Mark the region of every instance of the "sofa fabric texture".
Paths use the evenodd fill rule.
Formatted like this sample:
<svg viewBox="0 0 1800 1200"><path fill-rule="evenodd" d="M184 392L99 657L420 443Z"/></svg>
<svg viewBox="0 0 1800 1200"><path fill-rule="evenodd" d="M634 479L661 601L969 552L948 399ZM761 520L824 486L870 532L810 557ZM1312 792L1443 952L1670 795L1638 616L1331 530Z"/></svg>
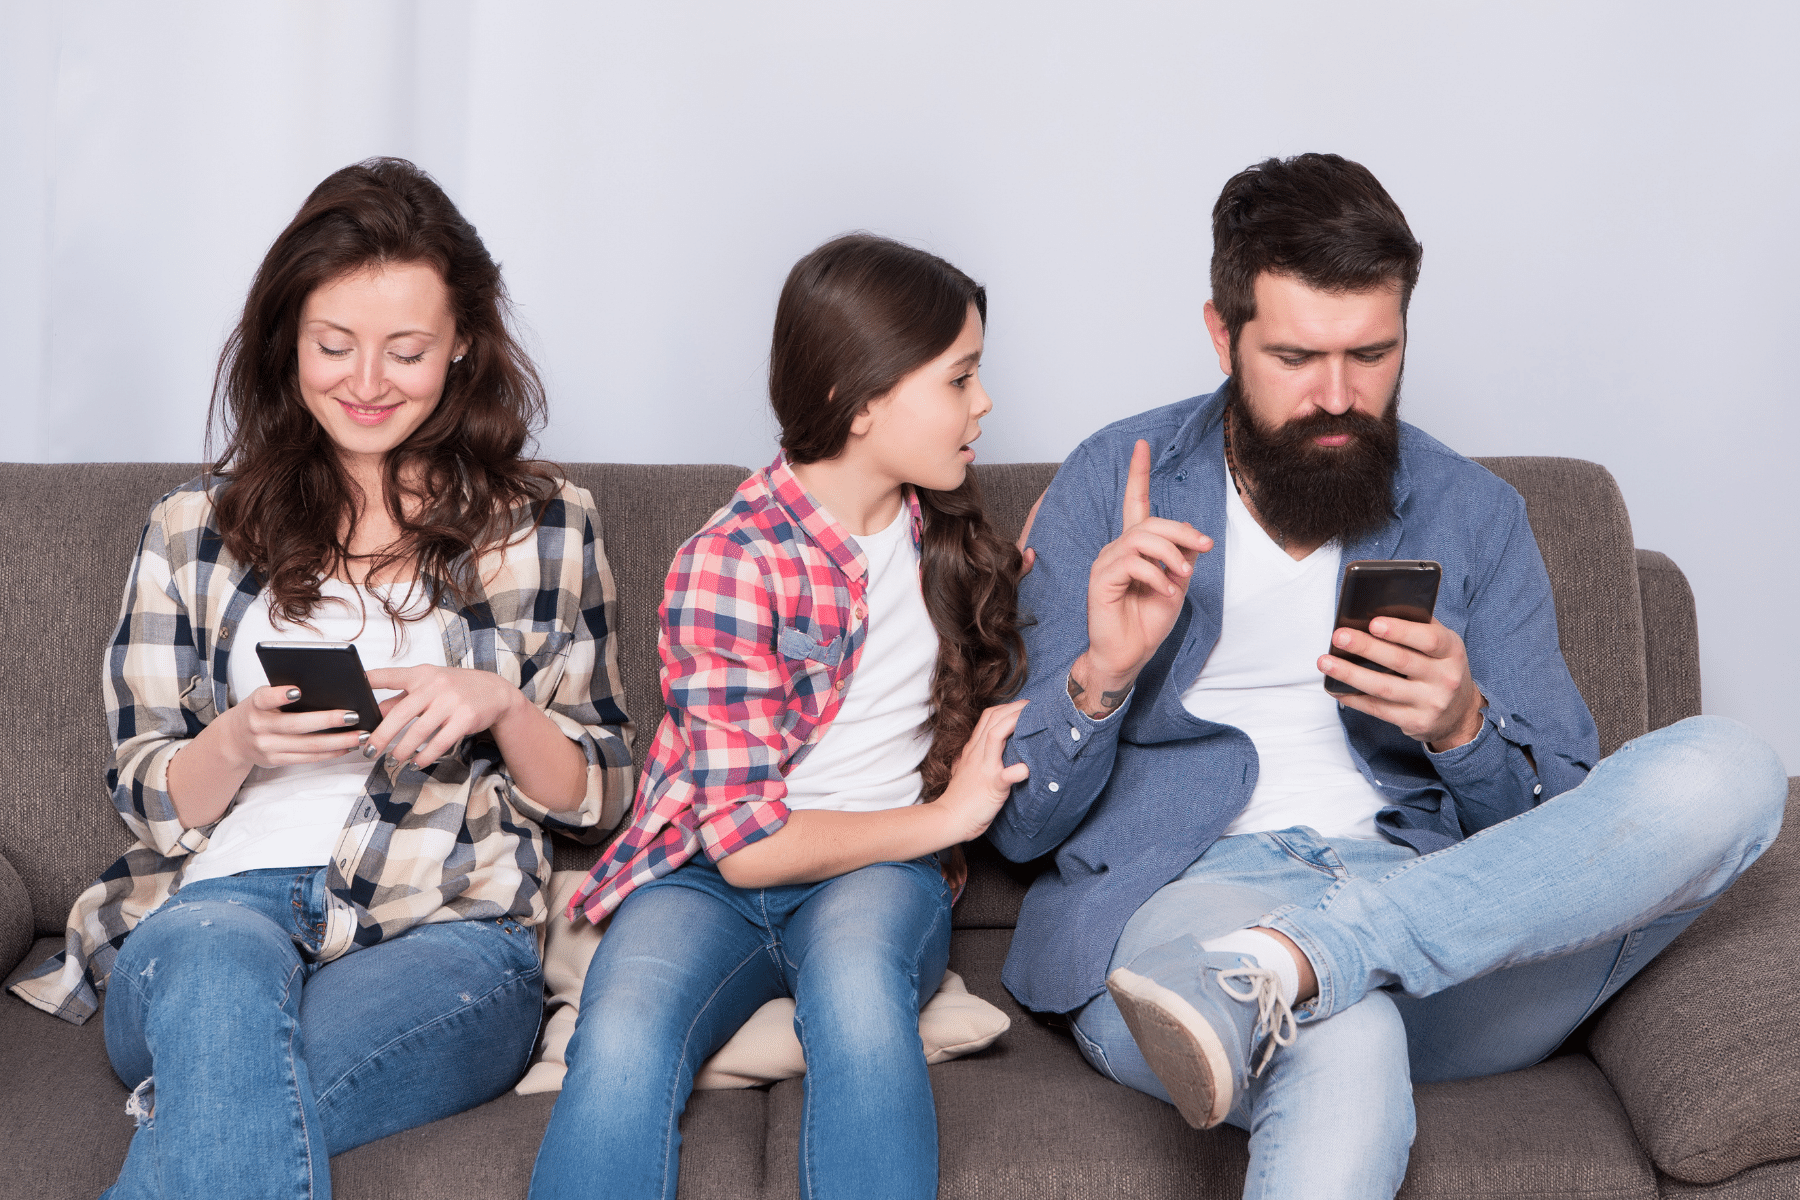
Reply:
<svg viewBox="0 0 1800 1200"><path fill-rule="evenodd" d="M1558 1055L1526 1071L1417 1089L1418 1131L1403 1197L1707 1197L1747 1200L1800 1196L1800 829L1778 842L1728 894L1603 1011L1588 1041L1573 1037ZM19 624L0 644L0 704L16 742L0 793L0 972L15 978L58 947L70 902L129 842L103 788L108 756L98 677L132 552L152 502L200 470L193 464L6 464L0 471L0 602ZM989 1049L930 1069L939 1114L943 1197L1000 1200L1107 1196L1236 1198L1247 1161L1246 1136L1237 1130L1191 1131L1169 1106L1109 1082L1087 1067L1067 1034L1019 1009L998 979L1033 865L1006 863L982 842L969 847L971 882L957 909L950 967L1012 1022ZM1667 556L1634 548L1624 501L1604 468L1568 459L1514 458L1482 461L1521 490L1552 579L1563 652L1601 731L1602 750L1700 710L1699 672L1692 592ZM0 1009L0 1200L94 1197L113 1180L133 1129L96 1020L76 1028L4 995ZM619 661L640 759L663 709L656 674L657 607L672 552L750 473L740 466L569 465L568 477L594 494L619 594ZM507 1095L469 1112L366 1145L332 1160L334 1192L354 1200L468 1196L521 1197L555 1095ZM802 1081L789 1079L764 1088L696 1093L684 1116L680 1194L689 1200L795 1197ZM997 525L1014 531L1056 468L1049 463L978 467L978 477ZM598 851L558 841L556 868L585 871Z"/></svg>

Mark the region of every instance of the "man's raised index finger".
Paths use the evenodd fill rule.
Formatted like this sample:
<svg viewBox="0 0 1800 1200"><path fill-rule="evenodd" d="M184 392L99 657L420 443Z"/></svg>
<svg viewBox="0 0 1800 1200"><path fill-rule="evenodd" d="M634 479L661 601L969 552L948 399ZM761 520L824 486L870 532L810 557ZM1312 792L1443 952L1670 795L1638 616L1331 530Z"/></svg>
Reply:
<svg viewBox="0 0 1800 1200"><path fill-rule="evenodd" d="M1134 446L1123 502L1123 529L1129 529L1151 516L1149 496L1150 450L1147 440L1139 439Z"/></svg>

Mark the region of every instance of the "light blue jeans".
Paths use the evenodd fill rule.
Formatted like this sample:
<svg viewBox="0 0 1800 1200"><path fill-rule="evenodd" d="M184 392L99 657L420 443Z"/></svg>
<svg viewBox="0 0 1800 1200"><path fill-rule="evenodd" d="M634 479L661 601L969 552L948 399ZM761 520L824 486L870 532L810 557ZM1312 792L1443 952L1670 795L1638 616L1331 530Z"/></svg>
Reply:
<svg viewBox="0 0 1800 1200"><path fill-rule="evenodd" d="M1252 925L1278 929L1304 949L1319 978L1319 998L1301 1011L1297 1042L1276 1052L1266 1072L1240 1096L1227 1121L1251 1133L1245 1200L1299 1196L1327 1200L1393 1196L1403 1179L1414 1130L1412 1084L1519 1070L1543 1059L1697 917L1772 843L1780 827L1787 787L1785 769L1765 743L1736 722L1702 716L1631 741L1597 766L1580 787L1430 856L1387 842L1324 839L1306 827L1223 838L1137 911L1117 943L1110 967L1129 967L1144 951L1190 934L1204 940ZM1108 994L1082 1008L1072 1025L1085 1058L1112 1079L1167 1101L1167 1092L1145 1063ZM1179 993L1193 981L1157 978Z"/></svg>
<svg viewBox="0 0 1800 1200"><path fill-rule="evenodd" d="M541 973L534 932L509 919L428 924L323 965L311 961L324 927L324 868L254 870L189 884L138 924L119 951L107 990L103 1030L113 1069L134 1093L131 1107L139 1122L118 1181L104 1196L113 1200L207 1197L330 1197L329 1155L483 1103L512 1086L526 1067L543 1009Z"/></svg>
<svg viewBox="0 0 1800 1200"><path fill-rule="evenodd" d="M792 995L806 1064L799 1167L801 1194L811 1200L936 1197L938 1160L935 1110L918 1025L920 1007L937 989L948 963L951 897L934 856L906 862L879 863L818 883L762 889L735 889L706 860L693 861L629 894L612 920L585 978L579 1019L567 1051L568 1072L533 1170L531 1200L663 1199L675 1197L679 1171L679 1121L698 1069L766 1000Z"/></svg>

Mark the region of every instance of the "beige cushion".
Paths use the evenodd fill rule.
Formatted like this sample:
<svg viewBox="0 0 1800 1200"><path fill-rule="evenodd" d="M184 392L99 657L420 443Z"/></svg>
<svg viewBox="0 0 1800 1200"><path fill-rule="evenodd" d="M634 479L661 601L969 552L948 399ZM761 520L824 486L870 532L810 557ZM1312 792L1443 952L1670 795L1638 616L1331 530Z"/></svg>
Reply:
<svg viewBox="0 0 1800 1200"><path fill-rule="evenodd" d="M561 870L553 875L549 920L539 932L547 999L547 1017L532 1065L515 1090L520 1094L560 1090L566 1070L564 1054L577 1020L582 984L604 929L585 920L570 922L562 913L586 872ZM702 1068L695 1078L695 1089L748 1088L804 1075L805 1061L793 1024L795 1003L780 997L764 1004ZM988 1047L1010 1027L1010 1019L995 1006L968 992L960 976L948 971L937 993L920 1011L920 1034L928 1063L938 1063Z"/></svg>

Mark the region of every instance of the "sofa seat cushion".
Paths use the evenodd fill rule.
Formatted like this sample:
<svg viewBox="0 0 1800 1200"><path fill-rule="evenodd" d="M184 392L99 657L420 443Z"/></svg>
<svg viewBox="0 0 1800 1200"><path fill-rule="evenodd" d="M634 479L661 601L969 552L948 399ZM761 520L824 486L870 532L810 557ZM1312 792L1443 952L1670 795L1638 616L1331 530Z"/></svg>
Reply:
<svg viewBox="0 0 1800 1200"><path fill-rule="evenodd" d="M1019 1009L998 981L1011 931L966 929L957 932L950 963L974 992L994 999L1013 1019L1011 1029L989 1050L930 1069L940 1127L941 1196L996 1200L1127 1195L1146 1200L1157 1197L1239 1197L1248 1159L1246 1134L1228 1127L1203 1132L1190 1129L1171 1106L1106 1080L1085 1063L1069 1036L1044 1026ZM1513 1074L1418 1088L1419 1133L1403 1197L1639 1198L1657 1196L1656 1178L1611 1090L1589 1060L1571 1055ZM796 1153L802 1097L799 1081L777 1084L770 1093L767 1196L797 1195Z"/></svg>
<svg viewBox="0 0 1800 1200"><path fill-rule="evenodd" d="M113 1184L135 1126L124 1110L129 1093L113 1073L105 1050L102 1019L97 1017L78 1027L41 1011L7 993L0 993L0 1113L4 1113L5 1129L0 1141L0 1200L89 1200ZM20 978L63 947L62 937L38 939L7 982Z"/></svg>
<svg viewBox="0 0 1800 1200"><path fill-rule="evenodd" d="M1639 1138L1662 1173L1689 1184L1715 1184L1759 1164L1800 1157L1800 1021L1800 779L1791 779L1783 831L1778 840L1742 877L1612 1001L1590 1038L1590 1050L1621 1098Z"/></svg>
<svg viewBox="0 0 1800 1200"><path fill-rule="evenodd" d="M525 1200L532 1168L557 1095L508 1093L475 1109L353 1149L332 1159L333 1195L341 1200L441 1200L445 1197L481 1197L496 1200ZM763 1194L766 1092L756 1090L696 1092L679 1124L682 1137L679 1194L683 1200L750 1200Z"/></svg>
<svg viewBox="0 0 1800 1200"><path fill-rule="evenodd" d="M112 1184L124 1158L135 1125L124 1109L129 1093L112 1072L104 1047L103 1014L78 1027L42 1012L9 995L0 995L0 1111L8 1115L0 1144L0 1200L90 1200ZM332 1159L333 1192L341 1200L439 1200L445 1196L526 1197L533 1162L556 1096L507 1094L476 1109L357 1148ZM767 1100L764 1090L697 1093L682 1118L683 1149L681 1193L685 1200L732 1200L759 1195ZM12 978L20 977L61 947L61 938L39 939Z"/></svg>

